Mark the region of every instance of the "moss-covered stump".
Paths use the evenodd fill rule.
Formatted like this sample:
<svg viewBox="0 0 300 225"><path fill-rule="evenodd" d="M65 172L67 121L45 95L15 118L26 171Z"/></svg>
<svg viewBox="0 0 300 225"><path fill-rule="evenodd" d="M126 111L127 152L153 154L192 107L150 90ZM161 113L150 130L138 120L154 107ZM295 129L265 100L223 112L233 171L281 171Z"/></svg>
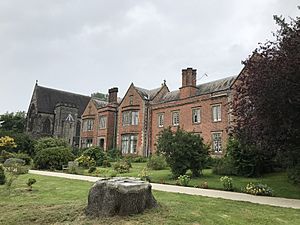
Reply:
<svg viewBox="0 0 300 225"><path fill-rule="evenodd" d="M151 185L149 182L145 182L138 179L130 178L114 178L110 179L106 179L97 181L89 191L88 201L88 205L86 209L86 215L96 217L108 216L112 216L119 215L124 216L134 214L142 213L145 209L149 209L157 206L157 203L151 192Z"/></svg>

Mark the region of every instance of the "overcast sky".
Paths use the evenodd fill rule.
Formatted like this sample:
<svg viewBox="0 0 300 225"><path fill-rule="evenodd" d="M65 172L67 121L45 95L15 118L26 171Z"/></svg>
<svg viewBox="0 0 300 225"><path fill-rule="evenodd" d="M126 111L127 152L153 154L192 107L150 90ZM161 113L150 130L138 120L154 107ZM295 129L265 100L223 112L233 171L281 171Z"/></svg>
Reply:
<svg viewBox="0 0 300 225"><path fill-rule="evenodd" d="M107 94L107 89L115 86L119 87L119 96L123 96L132 81L137 86L149 89L159 87L165 78L168 86L172 90L178 89L181 84L181 69L191 67L197 69L199 79L205 72L209 75L197 81L201 83L238 74L242 67L241 62L257 47L258 43L272 38L272 34L277 28L273 19L273 14L294 17L300 13L297 7L299 0L253 0L249 1L233 0L160 0L154 1L132 0L0 0L0 113L27 110L36 79L40 85L87 95L99 91Z"/></svg>

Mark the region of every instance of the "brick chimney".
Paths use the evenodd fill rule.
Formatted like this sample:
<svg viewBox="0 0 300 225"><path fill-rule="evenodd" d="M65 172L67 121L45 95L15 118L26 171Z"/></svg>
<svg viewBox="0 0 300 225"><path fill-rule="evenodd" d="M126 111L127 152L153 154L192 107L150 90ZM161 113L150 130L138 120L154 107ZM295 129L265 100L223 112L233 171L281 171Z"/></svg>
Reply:
<svg viewBox="0 0 300 225"><path fill-rule="evenodd" d="M182 99L190 97L195 96L198 89L196 86L196 69L191 68L187 68L182 70L182 86L180 89L180 98Z"/></svg>
<svg viewBox="0 0 300 225"><path fill-rule="evenodd" d="M118 89L117 87L114 87L108 90L109 93L108 100L109 103L117 103L117 99Z"/></svg>

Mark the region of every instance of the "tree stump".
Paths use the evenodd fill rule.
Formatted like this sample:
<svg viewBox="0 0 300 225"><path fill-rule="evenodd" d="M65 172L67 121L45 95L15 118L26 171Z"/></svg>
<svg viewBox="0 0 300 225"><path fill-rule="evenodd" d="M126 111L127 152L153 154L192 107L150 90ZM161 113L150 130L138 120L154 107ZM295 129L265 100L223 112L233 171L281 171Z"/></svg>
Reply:
<svg viewBox="0 0 300 225"><path fill-rule="evenodd" d="M105 179L97 181L89 191L88 201L88 205L85 211L88 216L98 217L105 216L113 216L118 215L122 216L141 213L146 209L149 209L157 206L157 203L151 192L151 183L143 181L133 178L113 178L111 179Z"/></svg>

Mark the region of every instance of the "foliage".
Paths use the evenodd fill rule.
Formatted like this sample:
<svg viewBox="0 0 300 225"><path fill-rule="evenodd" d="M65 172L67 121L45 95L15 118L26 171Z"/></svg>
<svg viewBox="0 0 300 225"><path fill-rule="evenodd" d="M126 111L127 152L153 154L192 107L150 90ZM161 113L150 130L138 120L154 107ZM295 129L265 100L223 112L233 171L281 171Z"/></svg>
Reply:
<svg viewBox="0 0 300 225"><path fill-rule="evenodd" d="M209 188L208 183L209 182L204 181L206 182L204 182L200 184L200 188L207 189Z"/></svg>
<svg viewBox="0 0 300 225"><path fill-rule="evenodd" d="M113 148L113 149L108 150L108 157L112 160L117 160L121 158L122 156L121 150L117 148Z"/></svg>
<svg viewBox="0 0 300 225"><path fill-rule="evenodd" d="M0 164L0 185L4 185L6 181L6 178L3 166Z"/></svg>
<svg viewBox="0 0 300 225"><path fill-rule="evenodd" d="M103 151L104 150L98 147L93 147L95 146L88 148L83 151L82 156L84 156L89 157L95 161L97 166L102 166L104 160L107 160L107 156L105 152Z"/></svg>
<svg viewBox="0 0 300 225"><path fill-rule="evenodd" d="M5 161L3 165L7 174L6 185L6 187L9 192L10 193L12 185L13 184L16 179L17 181L18 176L22 174L28 173L28 168L23 165L25 165L25 161L20 159L12 158L10 158Z"/></svg>
<svg viewBox="0 0 300 225"><path fill-rule="evenodd" d="M80 174L79 168L77 164L76 163L72 163L71 165L68 163L69 164L68 167L68 168L67 172L71 174Z"/></svg>
<svg viewBox="0 0 300 225"><path fill-rule="evenodd" d="M289 180L293 182L295 184L300 184L300 163L298 164L294 167L288 169L287 172Z"/></svg>
<svg viewBox="0 0 300 225"><path fill-rule="evenodd" d="M178 177L178 181L179 185L184 186L188 186L189 183L191 179L188 175L181 175Z"/></svg>
<svg viewBox="0 0 300 225"><path fill-rule="evenodd" d="M62 147L66 148L69 147L68 143L64 139L48 137L43 137L45 138L41 138L38 140L37 141L34 146L35 150L35 154L39 154L37 153L45 149L57 147Z"/></svg>
<svg viewBox="0 0 300 225"><path fill-rule="evenodd" d="M256 195L269 196L273 196L273 191L270 187L265 184L257 183L258 184L248 183L246 187L244 188L244 192L249 194Z"/></svg>
<svg viewBox="0 0 300 225"><path fill-rule="evenodd" d="M227 176L224 176L220 178L220 182L222 183L224 190L228 191L232 191L233 189L233 180L232 178Z"/></svg>
<svg viewBox="0 0 300 225"><path fill-rule="evenodd" d="M12 155L15 156L13 157L24 160L25 164L26 165L30 165L32 161L32 159L28 154L24 153L16 153Z"/></svg>
<svg viewBox="0 0 300 225"><path fill-rule="evenodd" d="M82 155L76 159L74 160L78 162L80 167L87 168L92 167L90 166L95 166L96 164L95 160L89 156Z"/></svg>
<svg viewBox="0 0 300 225"><path fill-rule="evenodd" d="M129 162L125 160L121 160L121 161L116 162L113 167L115 168L113 169L119 173L128 173L130 172L131 164L129 164Z"/></svg>
<svg viewBox="0 0 300 225"><path fill-rule="evenodd" d="M7 159L12 158L14 158L14 154L4 150L2 150L0 154L0 163L4 163Z"/></svg>
<svg viewBox="0 0 300 225"><path fill-rule="evenodd" d="M144 167L140 173L139 172L138 176L141 180L151 182L150 173L147 167Z"/></svg>
<svg viewBox="0 0 300 225"><path fill-rule="evenodd" d="M221 175L235 175L236 173L236 169L235 169L233 164L233 160L231 156L227 156L220 158L216 158L214 161L214 166L212 167L212 171L214 174Z"/></svg>
<svg viewBox="0 0 300 225"><path fill-rule="evenodd" d="M69 160L70 161L74 159L74 157L72 153L70 148L62 146L57 146L59 147L50 147L43 149L38 150L37 154L34 158L34 164L37 169L49 169L53 170L54 169L61 170L63 165L67 164Z"/></svg>
<svg viewBox="0 0 300 225"><path fill-rule="evenodd" d="M153 170L162 170L166 168L167 166L166 160L165 160L164 156L160 155L158 155L154 154L156 155L152 155L147 164L147 167Z"/></svg>
<svg viewBox="0 0 300 225"><path fill-rule="evenodd" d="M0 137L9 136L13 138L15 142L16 146L17 144L16 148L11 149L7 149L7 151L14 152L18 152L27 154L32 157L34 156L34 141L32 137L25 133L18 133L10 131L1 131L0 129Z"/></svg>
<svg viewBox="0 0 300 225"><path fill-rule="evenodd" d="M91 166L88 170L88 173L92 173L96 171L97 168L95 166Z"/></svg>
<svg viewBox="0 0 300 225"><path fill-rule="evenodd" d="M300 119L299 115L300 107L300 62L300 17L293 19L291 23L287 23L284 18L275 16L276 23L281 27L275 34L276 38L275 42L269 41L259 47L249 59L244 62L245 67L236 83L236 91L233 97L232 111L235 118L235 124L233 130L237 138L245 148L241 153L250 153L245 155L247 162L253 157L255 157L253 166L256 174L261 174L266 172L265 167L259 167L271 161L276 157L282 164L289 169L299 167L300 161ZM292 176L293 179L300 180L299 178ZM245 154L240 154L242 160Z"/></svg>
<svg viewBox="0 0 300 225"><path fill-rule="evenodd" d="M108 96L109 95L98 92L94 92L96 93L92 93L91 96L91 97L95 97L101 100L106 101L108 100Z"/></svg>
<svg viewBox="0 0 300 225"><path fill-rule="evenodd" d="M160 132L159 137L157 143L157 147L158 153L163 155L166 157L166 161L170 167L174 178L185 174L188 169L190 169L195 177L199 176L202 170L205 166L206 161L208 157L208 147L203 144L203 140L200 136L183 130L178 128L176 132L172 132L170 127Z"/></svg>
<svg viewBox="0 0 300 225"><path fill-rule="evenodd" d="M103 160L102 167L111 167L111 162L110 164L109 160Z"/></svg>
<svg viewBox="0 0 300 225"><path fill-rule="evenodd" d="M27 185L29 189L27 190L32 191L32 185L36 183L36 179L34 178L29 178L26 184L27 184Z"/></svg>
<svg viewBox="0 0 300 225"><path fill-rule="evenodd" d="M24 132L26 124L26 113L23 111L18 111L20 112L12 113L7 113L0 115L0 130L8 131L12 131L16 133L20 133Z"/></svg>
<svg viewBox="0 0 300 225"><path fill-rule="evenodd" d="M5 137L0 137L0 151L6 150L7 151L11 150L17 147L16 142L15 144L14 138L7 136L3 136Z"/></svg>

